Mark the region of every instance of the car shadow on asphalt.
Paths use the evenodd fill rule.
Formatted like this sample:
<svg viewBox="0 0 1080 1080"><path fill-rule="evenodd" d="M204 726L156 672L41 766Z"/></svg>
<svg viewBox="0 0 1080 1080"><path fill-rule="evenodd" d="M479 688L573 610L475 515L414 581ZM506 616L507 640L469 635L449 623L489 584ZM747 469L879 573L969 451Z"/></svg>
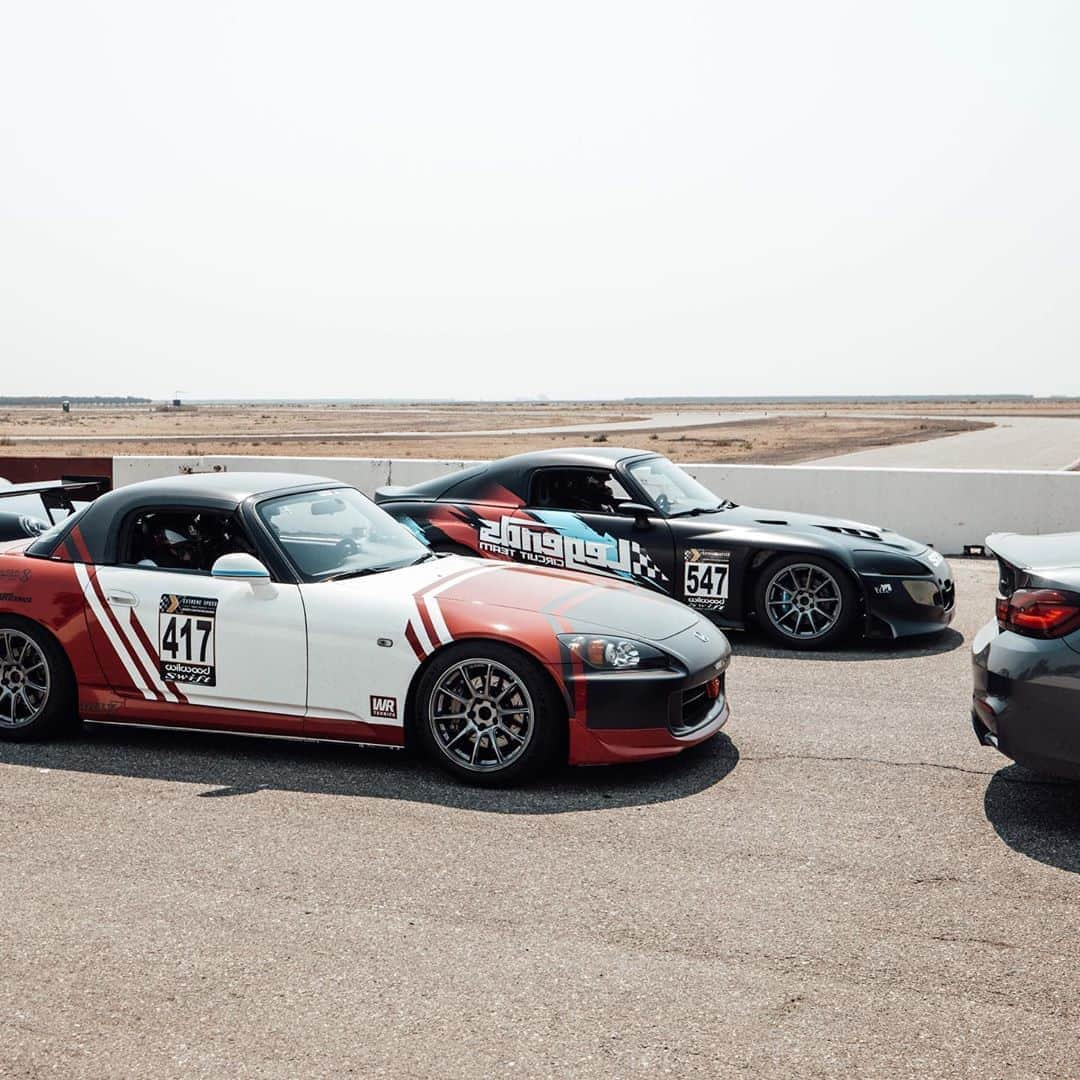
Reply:
<svg viewBox="0 0 1080 1080"><path fill-rule="evenodd" d="M735 656L750 656L770 659L828 661L858 661L892 659L908 659L949 653L964 644L964 635L951 627L937 634L900 640L858 640L826 650L806 650L784 649L775 645L761 633L753 629L727 634Z"/></svg>
<svg viewBox="0 0 1080 1080"><path fill-rule="evenodd" d="M221 735L101 726L59 740L42 743L0 743L0 770L5 765L162 781L197 786L194 796L208 798L253 796L264 789L430 803L456 808L507 814L553 814L662 803L698 794L724 779L740 760L737 748L724 733L674 757L650 762L598 767L563 767L528 785L507 789L483 789L456 782L415 753L357 747L349 744L303 743Z"/></svg>
<svg viewBox="0 0 1080 1080"><path fill-rule="evenodd" d="M1080 873L1080 783L1044 776L1017 765L1010 765L999 770L991 779L984 796L985 816L1001 839L1015 851L1043 863L1074 873Z"/></svg>

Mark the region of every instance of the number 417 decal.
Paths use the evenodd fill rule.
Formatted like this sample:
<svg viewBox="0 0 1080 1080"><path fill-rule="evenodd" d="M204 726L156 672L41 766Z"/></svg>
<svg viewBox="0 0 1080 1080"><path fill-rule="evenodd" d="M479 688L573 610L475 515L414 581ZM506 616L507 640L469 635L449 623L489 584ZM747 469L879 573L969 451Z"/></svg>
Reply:
<svg viewBox="0 0 1080 1080"><path fill-rule="evenodd" d="M725 608L728 596L730 553L725 551L713 551L697 549L688 549L685 554L684 569L684 597L687 604L698 609L719 611Z"/></svg>
<svg viewBox="0 0 1080 1080"><path fill-rule="evenodd" d="M158 648L161 676L163 681L205 686L216 686L215 638L217 598L212 598L166 594L161 597L159 619Z"/></svg>

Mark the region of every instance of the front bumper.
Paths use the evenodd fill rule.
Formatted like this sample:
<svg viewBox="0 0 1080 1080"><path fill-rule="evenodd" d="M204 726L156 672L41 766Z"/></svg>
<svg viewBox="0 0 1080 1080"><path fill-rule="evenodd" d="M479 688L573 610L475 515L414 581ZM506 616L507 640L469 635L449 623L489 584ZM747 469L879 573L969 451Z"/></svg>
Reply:
<svg viewBox="0 0 1080 1080"><path fill-rule="evenodd" d="M597 764L641 760L673 755L713 737L730 717L726 688L726 675L731 649L723 635L710 625L705 644L692 637L694 628L660 644L676 658L679 668L633 672L600 672L579 667L561 672L570 706L569 760L571 764Z"/></svg>
<svg viewBox="0 0 1080 1080"><path fill-rule="evenodd" d="M1067 639L1035 639L1000 630L995 619L990 621L977 633L972 646L973 681L972 724L979 742L994 747L1011 759L1034 770L1067 778L1080 779L1080 658Z"/></svg>
<svg viewBox="0 0 1080 1080"><path fill-rule="evenodd" d="M955 585L950 566L946 560L942 559L924 576L897 576L859 573L866 601L866 636L874 638L894 639L939 632L950 626L955 614Z"/></svg>

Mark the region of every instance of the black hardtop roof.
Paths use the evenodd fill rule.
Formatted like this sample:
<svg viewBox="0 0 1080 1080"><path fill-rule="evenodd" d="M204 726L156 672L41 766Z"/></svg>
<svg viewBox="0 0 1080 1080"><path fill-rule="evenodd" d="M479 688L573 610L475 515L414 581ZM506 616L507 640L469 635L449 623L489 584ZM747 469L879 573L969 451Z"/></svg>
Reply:
<svg viewBox="0 0 1080 1080"><path fill-rule="evenodd" d="M65 542L68 531L77 527L92 563L108 563L114 560L121 523L130 513L143 508L164 508L191 505L222 512L233 512L253 496L267 496L331 488L352 487L347 483L325 477L275 472L223 472L202 474L186 474L138 482L117 488L89 504L80 516L71 518L69 528L48 539L50 547L33 553L47 556Z"/></svg>
<svg viewBox="0 0 1080 1080"><path fill-rule="evenodd" d="M631 448L599 446L587 447L561 447L538 451L531 451L485 463L480 463L405 487L383 487L378 490L378 497L384 500L398 500L416 498L437 500L455 495L470 498L489 481L502 484L512 491L523 482L527 474L537 468L556 466L613 469L622 461L660 456L654 452Z"/></svg>
<svg viewBox="0 0 1080 1080"><path fill-rule="evenodd" d="M98 501L97 505L159 500L159 498L210 499L215 503L230 503L236 507L253 496L331 486L350 487L348 483L321 476L276 472L222 472L212 473L185 474L143 481L118 488Z"/></svg>
<svg viewBox="0 0 1080 1080"><path fill-rule="evenodd" d="M657 456L656 452L624 447L609 447L603 445L587 447L561 447L538 451L527 452L491 462L490 470L525 469L556 465L611 468L624 460L638 457Z"/></svg>

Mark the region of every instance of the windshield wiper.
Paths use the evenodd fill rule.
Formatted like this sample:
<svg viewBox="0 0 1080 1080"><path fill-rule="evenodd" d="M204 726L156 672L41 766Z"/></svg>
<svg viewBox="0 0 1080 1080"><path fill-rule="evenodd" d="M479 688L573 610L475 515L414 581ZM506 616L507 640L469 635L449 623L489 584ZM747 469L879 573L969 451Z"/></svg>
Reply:
<svg viewBox="0 0 1080 1080"><path fill-rule="evenodd" d="M337 581L365 576L377 573L388 568L382 567L367 567L363 568L348 570L337 573L321 579L325 582Z"/></svg>
<svg viewBox="0 0 1080 1080"><path fill-rule="evenodd" d="M424 553L415 559L405 563L375 566L341 571L320 580L326 581L338 581L406 568L437 557L435 553L429 551Z"/></svg>
<svg viewBox="0 0 1080 1080"><path fill-rule="evenodd" d="M697 507L684 511L669 514L668 518L674 518L688 516L698 516L703 514L712 513L732 508L736 505L728 500L725 501L714 507Z"/></svg>

